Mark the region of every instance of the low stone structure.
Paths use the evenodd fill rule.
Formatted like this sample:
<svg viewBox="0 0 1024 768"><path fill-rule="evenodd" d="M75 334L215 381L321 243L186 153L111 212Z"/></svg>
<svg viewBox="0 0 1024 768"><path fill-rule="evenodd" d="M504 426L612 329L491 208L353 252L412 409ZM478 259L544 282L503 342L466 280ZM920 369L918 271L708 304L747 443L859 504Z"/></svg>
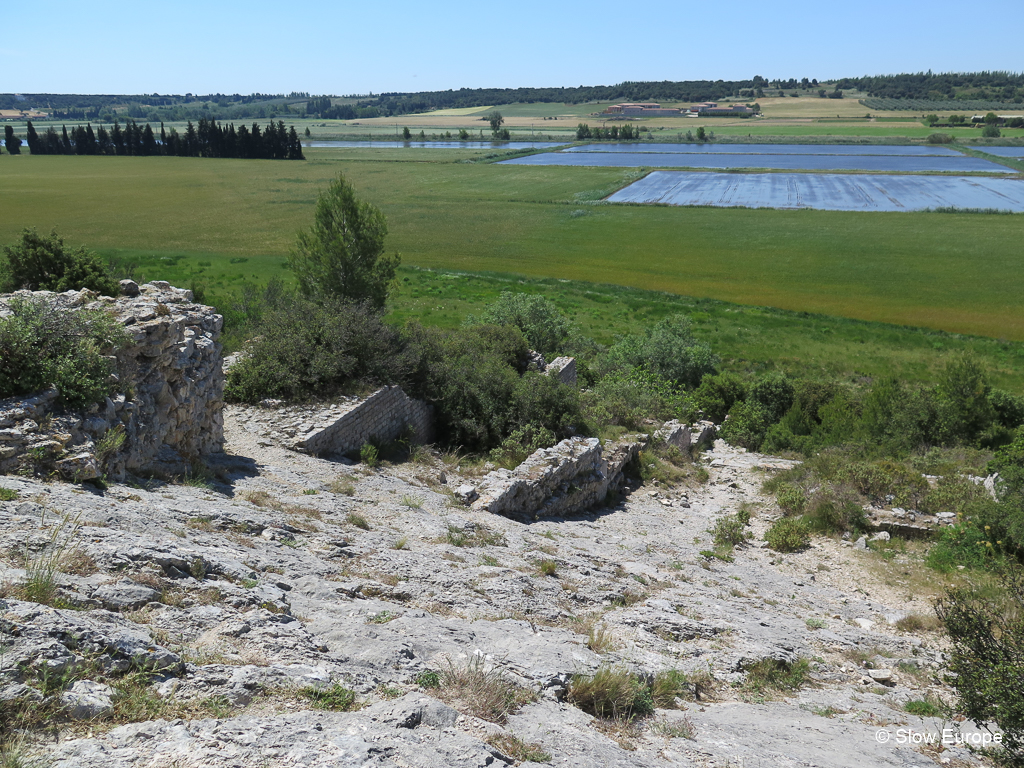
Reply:
<svg viewBox="0 0 1024 768"><path fill-rule="evenodd" d="M0 472L8 473L26 469L26 461L38 468L54 467L67 479L86 480L105 474L112 480L123 480L126 471L171 475L184 473L197 458L223 449L223 378L219 337L224 319L211 307L194 303L192 292L158 281L139 286L132 281L122 281L122 298L100 297L88 290L61 293L20 291L0 298L0 317L8 312L7 303L12 297L47 300L65 311L107 310L121 321L133 342L116 355L122 392L82 412L63 412L58 409L59 393L53 388L26 398L10 398L0 401ZM113 440L123 431L123 439Z"/></svg>
<svg viewBox="0 0 1024 768"><path fill-rule="evenodd" d="M688 451L692 448L697 448L712 444L717 434L717 429L711 421L698 421L692 427L677 420L672 420L667 422L658 430L654 434L654 440L674 446L683 452Z"/></svg>
<svg viewBox="0 0 1024 768"><path fill-rule="evenodd" d="M475 509L517 518L535 519L583 512L602 502L608 494L621 488L626 466L635 459L646 442L646 436L636 435L602 446L598 438L569 438L552 447L536 451L514 470L499 469L489 473L477 489L480 497L471 505Z"/></svg>
<svg viewBox="0 0 1024 768"><path fill-rule="evenodd" d="M577 384L577 378L576 363L574 358L562 356L555 359L544 368L545 375L557 377L560 382L567 385L574 386Z"/></svg>
<svg viewBox="0 0 1024 768"><path fill-rule="evenodd" d="M409 397L396 385L381 388L366 398L350 397L328 405L280 407L276 401L265 407L238 407L234 409L244 429L290 449L321 456L342 454L359 450L365 443L391 440L401 437L408 431L414 443L430 443L433 439L432 408L427 403Z"/></svg>

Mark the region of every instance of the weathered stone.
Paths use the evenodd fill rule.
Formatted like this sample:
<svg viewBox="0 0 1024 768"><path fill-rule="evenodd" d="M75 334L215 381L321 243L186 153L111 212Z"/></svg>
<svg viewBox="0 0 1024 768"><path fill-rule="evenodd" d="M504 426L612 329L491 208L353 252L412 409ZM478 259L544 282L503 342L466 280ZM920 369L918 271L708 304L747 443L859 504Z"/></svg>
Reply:
<svg viewBox="0 0 1024 768"><path fill-rule="evenodd" d="M129 279L122 279L120 282L120 291L123 296L131 297L135 297L139 295L140 291L138 284L134 281Z"/></svg>
<svg viewBox="0 0 1024 768"><path fill-rule="evenodd" d="M79 680L73 684L71 688L63 693L61 697L61 704L65 711L74 719L83 720L93 719L109 713L113 708L113 691L110 686L89 680Z"/></svg>
<svg viewBox="0 0 1024 768"><path fill-rule="evenodd" d="M478 498L479 494L474 486L465 484L459 486L455 492L455 496L464 504L468 505Z"/></svg>
<svg viewBox="0 0 1024 768"><path fill-rule="evenodd" d="M92 595L93 599L98 600L106 608L113 611L131 610L140 608L149 603L157 600L161 594L156 590L147 586L129 581L120 581L112 584L100 585Z"/></svg>
<svg viewBox="0 0 1024 768"><path fill-rule="evenodd" d="M101 472L94 455L88 452L79 454L57 461L55 465L57 469L64 478L76 482L93 479L99 477Z"/></svg>
<svg viewBox="0 0 1024 768"><path fill-rule="evenodd" d="M667 422L658 430L654 434L654 441L661 442L675 447L682 451L688 451L692 443L691 431L688 425L680 423L678 420L672 420Z"/></svg>

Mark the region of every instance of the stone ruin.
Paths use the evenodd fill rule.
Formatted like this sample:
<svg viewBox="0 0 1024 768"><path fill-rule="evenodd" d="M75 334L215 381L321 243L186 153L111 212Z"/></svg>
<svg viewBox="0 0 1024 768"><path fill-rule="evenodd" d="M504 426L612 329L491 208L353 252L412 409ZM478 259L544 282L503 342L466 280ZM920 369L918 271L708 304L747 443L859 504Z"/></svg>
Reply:
<svg viewBox="0 0 1024 768"><path fill-rule="evenodd" d="M52 468L69 480L81 481L105 475L116 482L124 479L126 471L164 476L183 475L200 456L223 450L223 376L219 338L224 319L211 307L195 303L191 291L171 287L166 281L156 281L140 286L126 279L119 298L101 297L88 290L61 293L21 291L0 297L0 318L9 313L8 302L13 297L42 299L68 311L105 310L115 314L133 341L116 355L122 377L120 393L81 412L65 412L58 409L59 395L55 387L29 397L0 399L0 474L33 468ZM124 439L117 451L97 457L97 445L114 430L123 430Z"/></svg>
<svg viewBox="0 0 1024 768"><path fill-rule="evenodd" d="M279 407L278 401L268 401L264 407L232 406L230 411L246 431L289 449L320 456L342 455L359 449L366 443L388 441L408 435L412 442L420 444L430 443L433 439L433 422L432 407L425 402L408 397L400 387L394 385L380 388L367 397L346 397L328 405Z"/></svg>

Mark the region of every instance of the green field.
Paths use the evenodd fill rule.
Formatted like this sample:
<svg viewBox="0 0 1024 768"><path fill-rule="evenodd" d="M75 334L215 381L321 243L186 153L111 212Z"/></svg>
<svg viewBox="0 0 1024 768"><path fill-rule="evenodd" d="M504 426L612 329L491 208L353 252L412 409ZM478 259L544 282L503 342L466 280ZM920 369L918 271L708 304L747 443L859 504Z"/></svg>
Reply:
<svg viewBox="0 0 1024 768"><path fill-rule="evenodd" d="M609 283L753 305L785 308L1024 341L1024 313L1020 312L1024 275L1020 267L1020 246L1024 217L1010 215L788 211L593 204L639 173L631 169L533 167L457 162L489 151L359 150L310 150L308 162L182 159L176 158L5 157L0 192L5 202L0 241L11 242L23 226L56 227L70 240L102 251L158 259L186 254L211 263L204 275L214 293L229 287L230 280L255 279L278 273L297 230L308 223L318 191L339 172L344 172L362 196L385 210L391 231L389 242L410 265L471 271L488 271ZM230 257L247 257L249 262L230 264Z"/></svg>

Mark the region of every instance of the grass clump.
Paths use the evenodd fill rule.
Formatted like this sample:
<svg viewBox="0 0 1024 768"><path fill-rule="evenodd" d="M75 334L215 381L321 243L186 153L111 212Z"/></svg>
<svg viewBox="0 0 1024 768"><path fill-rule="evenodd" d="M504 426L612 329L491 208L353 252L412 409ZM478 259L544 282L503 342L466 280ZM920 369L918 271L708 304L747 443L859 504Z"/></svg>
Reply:
<svg viewBox="0 0 1024 768"><path fill-rule="evenodd" d="M537 571L539 575L553 577L557 576L558 564L555 560L544 558L537 563Z"/></svg>
<svg viewBox="0 0 1024 768"><path fill-rule="evenodd" d="M13 501L19 498L19 494L17 490L6 488L0 487L0 501Z"/></svg>
<svg viewBox="0 0 1024 768"><path fill-rule="evenodd" d="M449 659L446 668L439 675L440 690L443 697L472 715L491 722L504 723L508 716L525 704L536 699L536 694L516 684L497 668L487 669L482 658L475 656L463 667L458 667Z"/></svg>
<svg viewBox="0 0 1024 768"><path fill-rule="evenodd" d="M941 702L931 697L923 699L910 700L904 705L904 709L907 713L921 717L944 717L948 712L948 708Z"/></svg>
<svg viewBox="0 0 1024 768"><path fill-rule="evenodd" d="M317 709L332 711L350 711L356 705L356 696L355 692L337 683L333 683L329 686L321 687L309 686L299 689L298 694L309 701L312 706Z"/></svg>
<svg viewBox="0 0 1024 768"><path fill-rule="evenodd" d="M356 527L366 531L371 530L371 526L364 516L355 512L349 512L346 517L346 522Z"/></svg>
<svg viewBox="0 0 1024 768"><path fill-rule="evenodd" d="M743 688L748 692L760 695L782 694L795 691L807 684L810 670L810 661L802 658L790 663L778 659L766 658L755 662L745 667L746 677L743 683Z"/></svg>
<svg viewBox="0 0 1024 768"><path fill-rule="evenodd" d="M648 716L654 712L654 700L650 685L641 677L623 667L603 666L591 675L579 674L572 676L569 685L569 701L578 708L598 718L628 722Z"/></svg>
<svg viewBox="0 0 1024 768"><path fill-rule="evenodd" d="M485 739L486 743L497 749L505 756L509 758L517 764L522 762L545 763L551 763L552 755L544 751L540 744L528 743L509 733L490 735Z"/></svg>
<svg viewBox="0 0 1024 768"><path fill-rule="evenodd" d="M49 540L41 551L28 559L25 568L25 578L21 583L4 585L3 593L7 596L56 607L66 607L64 601L58 597L59 587L59 574L68 570L75 563L81 562L82 554L75 540L80 526L78 517L64 516L51 526ZM45 511L42 522L45 526Z"/></svg>

